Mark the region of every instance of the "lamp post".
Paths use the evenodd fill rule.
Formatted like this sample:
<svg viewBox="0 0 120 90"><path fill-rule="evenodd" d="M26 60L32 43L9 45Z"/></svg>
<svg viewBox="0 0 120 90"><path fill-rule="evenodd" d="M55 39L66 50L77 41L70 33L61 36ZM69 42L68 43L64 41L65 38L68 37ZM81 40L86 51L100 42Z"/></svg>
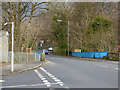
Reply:
<svg viewBox="0 0 120 90"><path fill-rule="evenodd" d="M11 72L15 71L14 70L14 22L7 22L3 25L12 24L12 32L11 30L12 34L12 50L11 63Z"/></svg>
<svg viewBox="0 0 120 90"><path fill-rule="evenodd" d="M68 21L58 20L56 21L61 22L68 22L68 57L69 55L69 19Z"/></svg>

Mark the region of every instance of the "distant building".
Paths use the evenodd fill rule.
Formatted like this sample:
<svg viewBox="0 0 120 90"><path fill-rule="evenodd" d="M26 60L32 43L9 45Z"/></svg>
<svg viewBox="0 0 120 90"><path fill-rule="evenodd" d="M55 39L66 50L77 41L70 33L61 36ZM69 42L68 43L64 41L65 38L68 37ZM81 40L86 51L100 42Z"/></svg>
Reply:
<svg viewBox="0 0 120 90"><path fill-rule="evenodd" d="M7 61L8 61L8 32L6 31L0 31L0 62Z"/></svg>

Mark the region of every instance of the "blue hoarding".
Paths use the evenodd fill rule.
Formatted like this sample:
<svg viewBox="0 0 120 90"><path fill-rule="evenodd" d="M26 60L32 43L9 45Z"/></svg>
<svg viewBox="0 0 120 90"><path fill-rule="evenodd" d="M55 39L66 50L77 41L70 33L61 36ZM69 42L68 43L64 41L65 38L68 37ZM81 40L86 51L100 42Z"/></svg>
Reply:
<svg viewBox="0 0 120 90"><path fill-rule="evenodd" d="M95 58L93 57L98 58L103 58L103 56L106 56L107 58L108 52L109 51L104 51L106 52L72 52L72 56L77 57L86 57Z"/></svg>

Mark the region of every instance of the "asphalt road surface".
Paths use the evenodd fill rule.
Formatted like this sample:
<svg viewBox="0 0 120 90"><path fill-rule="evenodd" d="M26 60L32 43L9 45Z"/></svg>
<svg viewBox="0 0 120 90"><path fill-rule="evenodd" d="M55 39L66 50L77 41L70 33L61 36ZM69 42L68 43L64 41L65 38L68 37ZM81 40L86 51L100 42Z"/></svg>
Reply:
<svg viewBox="0 0 120 90"><path fill-rule="evenodd" d="M118 63L114 61L98 61L96 60L90 61L90 59L83 59L77 58L65 57L53 55L47 55L46 58L48 61L45 65L35 70L30 71L18 74L7 76L2 77L2 81L1 79L0 81L2 84L2 88L118 88Z"/></svg>

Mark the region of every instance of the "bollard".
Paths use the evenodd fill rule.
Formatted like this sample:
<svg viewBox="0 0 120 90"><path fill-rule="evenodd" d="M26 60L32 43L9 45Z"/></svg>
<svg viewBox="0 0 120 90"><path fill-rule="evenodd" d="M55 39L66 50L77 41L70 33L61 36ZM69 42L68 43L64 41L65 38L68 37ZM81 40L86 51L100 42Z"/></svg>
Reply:
<svg viewBox="0 0 120 90"><path fill-rule="evenodd" d="M45 53L41 53L41 61L45 61Z"/></svg>

